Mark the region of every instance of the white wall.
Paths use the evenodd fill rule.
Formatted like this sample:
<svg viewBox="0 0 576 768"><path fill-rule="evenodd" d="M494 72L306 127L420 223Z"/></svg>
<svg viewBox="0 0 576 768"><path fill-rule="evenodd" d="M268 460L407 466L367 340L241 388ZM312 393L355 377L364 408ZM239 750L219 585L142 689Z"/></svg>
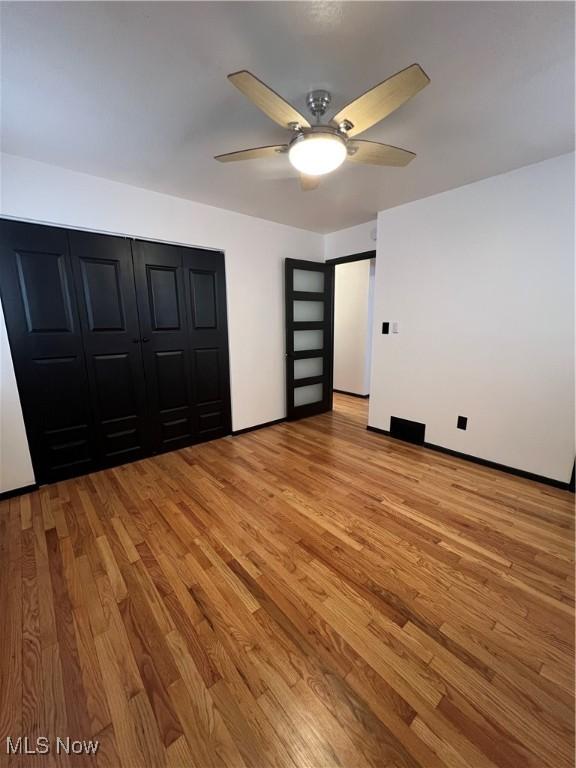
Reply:
<svg viewBox="0 0 576 768"><path fill-rule="evenodd" d="M369 339L370 333L370 279L372 260L361 261L341 264L335 266L334 348L334 389L362 395L369 395L370 369Z"/></svg>
<svg viewBox="0 0 576 768"><path fill-rule="evenodd" d="M224 250L226 262L233 430L238 430L285 416L285 390L283 260L288 257L321 261L323 257L323 236L318 234L161 194L13 156L2 155L0 215L48 223ZM27 456L20 451L4 450L2 458L2 476L24 484L33 482ZM10 366L5 365L0 378L0 409L4 411L18 401ZM2 443L10 445L21 440L22 420L16 409L2 425ZM3 484L0 491L9 490Z"/></svg>
<svg viewBox="0 0 576 768"><path fill-rule="evenodd" d="M574 155L566 155L379 213L369 424L387 431L392 415L425 423L428 442L564 482L569 481L574 459L574 187ZM400 334L384 336L379 333L382 321L399 321ZM467 432L455 429L458 414L469 417Z"/></svg>
<svg viewBox="0 0 576 768"><path fill-rule="evenodd" d="M369 222L330 233L324 236L324 256L325 260L347 256L374 250L376 249L376 243L373 237L378 223L374 220Z"/></svg>
<svg viewBox="0 0 576 768"><path fill-rule="evenodd" d="M0 492L8 491L30 485L34 483L34 477L22 415L5 324L4 316L0 307Z"/></svg>

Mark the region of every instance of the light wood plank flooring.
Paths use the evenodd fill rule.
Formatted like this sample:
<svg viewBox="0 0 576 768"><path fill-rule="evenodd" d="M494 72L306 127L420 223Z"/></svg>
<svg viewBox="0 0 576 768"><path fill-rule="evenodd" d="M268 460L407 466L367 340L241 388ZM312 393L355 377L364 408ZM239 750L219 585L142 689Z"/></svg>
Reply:
<svg viewBox="0 0 576 768"><path fill-rule="evenodd" d="M562 768L573 765L573 534L573 495L366 432L366 401L338 395L335 412L206 444L44 488L39 492L0 503L0 753L4 753L6 736L96 738L101 743L96 757L10 757L13 765L175 766L205 768L369 768Z"/></svg>

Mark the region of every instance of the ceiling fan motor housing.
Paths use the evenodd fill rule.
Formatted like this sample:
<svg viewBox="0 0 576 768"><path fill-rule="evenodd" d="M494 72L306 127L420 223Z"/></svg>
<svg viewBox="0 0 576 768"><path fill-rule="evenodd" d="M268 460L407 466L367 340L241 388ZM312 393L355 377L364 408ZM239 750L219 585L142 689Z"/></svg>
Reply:
<svg viewBox="0 0 576 768"><path fill-rule="evenodd" d="M310 112L318 119L324 115L331 102L331 94L325 90L315 90L308 93L306 101Z"/></svg>

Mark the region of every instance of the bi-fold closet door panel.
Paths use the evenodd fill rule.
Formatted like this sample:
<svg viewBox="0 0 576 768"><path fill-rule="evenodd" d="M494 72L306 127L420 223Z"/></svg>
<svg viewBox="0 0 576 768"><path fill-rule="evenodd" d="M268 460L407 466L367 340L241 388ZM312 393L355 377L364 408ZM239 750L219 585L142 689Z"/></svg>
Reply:
<svg viewBox="0 0 576 768"><path fill-rule="evenodd" d="M191 356L193 390L192 395L194 405L193 414L195 432L199 440L211 439L230 433L231 427L226 292L224 257L221 253L183 247L182 251Z"/></svg>
<svg viewBox="0 0 576 768"><path fill-rule="evenodd" d="M182 265L182 247L157 243L134 241L133 246L135 276L142 343L141 347L147 388L148 413L151 425L153 447L155 451L167 450L190 444L194 436L192 382L184 271Z"/></svg>
<svg viewBox="0 0 576 768"><path fill-rule="evenodd" d="M18 385L37 482L46 482L93 470L99 466L97 443L76 294L67 230L5 220L0 222L0 289Z"/></svg>
<svg viewBox="0 0 576 768"><path fill-rule="evenodd" d="M97 455L103 464L131 460L149 454L152 442L147 415L145 382L142 367L141 340L133 272L131 245L129 239L86 232L70 231L69 238L81 323L94 423Z"/></svg>

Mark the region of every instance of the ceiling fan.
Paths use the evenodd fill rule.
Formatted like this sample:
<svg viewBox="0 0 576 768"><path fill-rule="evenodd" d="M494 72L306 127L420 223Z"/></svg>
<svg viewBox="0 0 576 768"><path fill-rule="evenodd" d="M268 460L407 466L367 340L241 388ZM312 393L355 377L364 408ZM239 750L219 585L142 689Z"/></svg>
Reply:
<svg viewBox="0 0 576 768"><path fill-rule="evenodd" d="M214 158L221 162L227 162L271 157L286 152L290 162L300 173L302 190L310 190L318 187L321 176L335 170L347 159L357 163L387 166L405 166L416 156L413 152L374 141L360 140L355 137L388 116L428 84L430 80L419 64L413 64L385 80L345 106L327 124L321 121L331 102L331 94L325 90L314 90L307 95L307 106L316 122L313 124L280 96L250 72L244 70L228 75L228 79L261 110L278 124L292 132L292 138L285 144L259 147L219 155Z"/></svg>

